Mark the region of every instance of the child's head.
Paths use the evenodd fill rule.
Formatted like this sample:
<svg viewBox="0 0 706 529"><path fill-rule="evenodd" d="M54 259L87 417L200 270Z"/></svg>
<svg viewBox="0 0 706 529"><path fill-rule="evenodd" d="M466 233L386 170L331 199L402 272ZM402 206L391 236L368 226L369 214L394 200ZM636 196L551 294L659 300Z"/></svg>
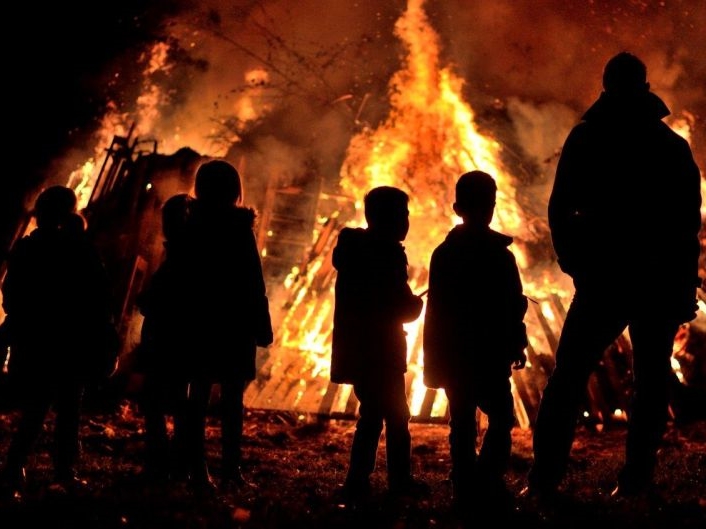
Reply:
<svg viewBox="0 0 706 529"><path fill-rule="evenodd" d="M77 212L75 212L68 216L64 224L64 228L74 233L79 234L85 232L87 227L87 223L85 217Z"/></svg>
<svg viewBox="0 0 706 529"><path fill-rule="evenodd" d="M204 202L215 205L230 205L239 203L242 198L242 191L240 175L233 165L226 161L222 160L211 160L200 165L196 173L195 186L195 190L196 198Z"/></svg>
<svg viewBox="0 0 706 529"><path fill-rule="evenodd" d="M495 180L487 173L478 170L474 170L461 175L456 184L456 200L453 206L455 213L463 218L465 223L472 223L478 225L489 225L493 216L496 200L497 186Z"/></svg>
<svg viewBox="0 0 706 529"><path fill-rule="evenodd" d="M397 188L389 186L382 186L373 189L367 193L364 199L365 217L370 230L396 241L403 241L406 237L409 227L408 195L403 191Z"/></svg>
<svg viewBox="0 0 706 529"><path fill-rule="evenodd" d="M67 187L59 185L54 185L41 192L35 202L34 209L34 213L38 227L58 227L63 225L71 215L76 212L77 202L77 198L73 190Z"/></svg>
<svg viewBox="0 0 706 529"><path fill-rule="evenodd" d="M170 240L181 236L186 228L191 201L191 197L187 193L182 193L170 197L164 204L162 208L162 231L165 239Z"/></svg>

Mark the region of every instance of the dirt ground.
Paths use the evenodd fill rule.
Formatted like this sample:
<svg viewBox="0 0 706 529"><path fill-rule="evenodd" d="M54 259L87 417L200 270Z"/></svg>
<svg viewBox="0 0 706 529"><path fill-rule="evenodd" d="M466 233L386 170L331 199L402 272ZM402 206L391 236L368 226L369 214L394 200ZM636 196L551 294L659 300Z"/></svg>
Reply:
<svg viewBox="0 0 706 529"><path fill-rule="evenodd" d="M353 529L451 528L460 526L450 509L448 427L444 424L412 423L414 473L431 486L430 494L414 501L393 501L385 494L384 437L380 447L372 500L354 510L342 504L339 489L344 478L355 422L272 411L247 410L244 446L245 472L252 485L240 491L222 490L215 496L199 496L177 481L161 487L150 486L140 477L143 442L142 420L133 403L126 399L107 410L88 410L82 427L83 449L79 471L86 484L71 495L52 487L50 459L51 420L48 424L28 468L29 487L22 503L4 500L0 507L0 526L4 529L19 527L86 528L100 529L133 528ZM573 451L570 471L564 485L565 498L551 510L524 498L516 498L514 506L501 517L478 512L472 527L513 526L527 528L706 528L706 420L696 420L683 424L671 424L661 452L657 479L658 499L628 501L611 499L609 494L622 459L624 425L601 430L580 425ZM506 483L515 494L522 489L531 460L531 430L516 429L513 434L513 455ZM214 477L218 478L219 423L212 418L207 431L209 456ZM0 448L4 458L16 417L12 411L0 415Z"/></svg>

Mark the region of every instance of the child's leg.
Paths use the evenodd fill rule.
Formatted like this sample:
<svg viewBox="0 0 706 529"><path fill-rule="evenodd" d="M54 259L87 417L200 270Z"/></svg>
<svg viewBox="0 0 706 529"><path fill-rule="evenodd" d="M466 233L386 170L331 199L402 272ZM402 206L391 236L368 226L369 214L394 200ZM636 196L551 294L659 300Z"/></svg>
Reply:
<svg viewBox="0 0 706 529"><path fill-rule="evenodd" d="M484 389L480 402L480 408L488 417L488 428L485 434L478 459L478 475L485 485L503 487L505 474L511 453L512 429L515 423L514 404L509 378L501 375L494 380L487 378L489 384Z"/></svg>
<svg viewBox="0 0 706 529"><path fill-rule="evenodd" d="M209 485L210 479L206 457L205 442L205 436L206 420L212 383L203 380L192 380L190 384L185 426L186 430L185 435L188 466L190 477L194 485L198 487Z"/></svg>
<svg viewBox="0 0 706 529"><path fill-rule="evenodd" d="M169 445L167 432L164 402L165 381L161 379L159 374L150 372L146 375L142 389L140 402L142 414L144 419L145 437L145 472L151 478L168 478L169 467L168 450Z"/></svg>
<svg viewBox="0 0 706 529"><path fill-rule="evenodd" d="M449 445L451 460L451 477L454 501L463 503L469 499L471 495L476 472L476 444L477 434L476 411L477 404L468 383L448 386L445 391L449 403L450 415Z"/></svg>
<svg viewBox="0 0 706 529"><path fill-rule="evenodd" d="M243 413L244 415L243 397L245 382L240 379L221 383L220 405L221 409L222 470L221 475L225 478L239 478L242 455L242 449Z"/></svg>
<svg viewBox="0 0 706 529"><path fill-rule="evenodd" d="M354 385L354 392L359 401L359 415L353 440L348 475L346 481L348 486L368 486L369 478L375 468L377 449L383 426L383 417L376 385L367 381Z"/></svg>
<svg viewBox="0 0 706 529"><path fill-rule="evenodd" d="M83 388L76 383L69 382L66 387L59 389L56 401L54 464L56 479L69 481L74 478L75 466L80 451L79 438L79 425Z"/></svg>
<svg viewBox="0 0 706 529"><path fill-rule="evenodd" d="M190 408L189 400L190 384L184 375L176 375L173 384L169 384L171 396L170 398L172 410L173 424L173 433L170 454L170 458L171 472L176 479L184 479L188 478L189 470L189 419Z"/></svg>
<svg viewBox="0 0 706 529"><path fill-rule="evenodd" d="M5 466L2 473L3 481L14 487L23 484L19 482L24 481L24 468L27 464L29 456L32 451L37 440L41 433L43 424L51 405L51 396L48 390L37 387L33 398L23 394L19 421L9 447Z"/></svg>
<svg viewBox="0 0 706 529"><path fill-rule="evenodd" d="M388 378L386 387L382 385L378 400L382 403L385 422L388 483L391 489L407 487L411 479L411 436L409 430L410 413L405 390L405 379L403 373L396 373Z"/></svg>

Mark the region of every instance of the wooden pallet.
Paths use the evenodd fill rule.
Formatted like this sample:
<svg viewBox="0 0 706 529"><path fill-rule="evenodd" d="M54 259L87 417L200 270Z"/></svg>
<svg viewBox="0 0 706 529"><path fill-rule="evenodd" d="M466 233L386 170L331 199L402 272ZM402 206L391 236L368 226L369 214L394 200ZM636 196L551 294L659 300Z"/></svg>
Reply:
<svg viewBox="0 0 706 529"><path fill-rule="evenodd" d="M320 331L324 337L318 351L307 351L296 343L276 344L266 350L261 350L260 365L256 379L248 386L245 396L245 405L252 408L287 410L299 413L336 417L355 418L359 404L350 385L333 383L329 379L327 370L316 373L327 360L327 353L320 350L330 346L330 324L321 327ZM553 359L564 314L556 308L557 299L547 299L528 312L527 323L532 342L528 348L529 363L525 369L512 372L512 385L516 414L521 427L532 427L544 384L553 367ZM424 387L422 381L423 371L420 365L421 347L417 342L411 348L410 366L406 379L410 408L415 422L448 422L448 408L444 392ZM322 300L301 300L301 307L291 306L293 317L299 325L305 325L323 304ZM547 318L544 311L553 311L553 319ZM416 340L422 339L420 330ZM303 307L308 307L307 312L303 313ZM286 318L281 325L288 325Z"/></svg>

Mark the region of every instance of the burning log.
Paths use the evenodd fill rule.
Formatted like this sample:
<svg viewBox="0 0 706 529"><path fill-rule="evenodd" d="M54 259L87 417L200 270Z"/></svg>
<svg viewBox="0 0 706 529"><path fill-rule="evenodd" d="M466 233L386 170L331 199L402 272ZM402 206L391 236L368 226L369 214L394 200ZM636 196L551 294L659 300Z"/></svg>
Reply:
<svg viewBox="0 0 706 529"><path fill-rule="evenodd" d="M308 209L316 239L300 253L304 257L283 282L283 299L271 303L278 331L275 342L270 348L259 350L257 378L246 388L245 405L251 408L285 410L331 417L355 417L358 404L350 386L329 382L329 369L335 270L331 263L332 252L340 229L351 222L348 213L355 208L346 196L321 194L312 198L313 203L329 202L330 215L316 219L316 209ZM172 193L190 191L194 169L202 157L192 151L184 150L170 157L134 152L137 142L115 141L106 154L108 160L104 166L106 176L100 192L93 193L86 211L92 228L116 281L115 291L119 293L123 351L128 356L138 342L141 319L135 307L135 295L161 260L162 248L158 223L160 205ZM566 311L560 295L552 292L537 298L526 318L530 339L527 368L512 373L512 386L518 423L523 428L532 427L546 380L554 366L554 355ZM586 420L597 425L625 418L615 410L626 410L630 383L629 361L631 352L629 340L623 335L606 351L600 370L591 378L586 397ZM424 387L421 344L422 316L408 328L409 371L405 377L414 421L431 422L447 421L448 413L444 392ZM410 270L410 284L417 293L426 289L428 269L414 265ZM266 210L263 215L260 234L267 234L277 212ZM285 189L283 195L302 198L296 190Z"/></svg>

